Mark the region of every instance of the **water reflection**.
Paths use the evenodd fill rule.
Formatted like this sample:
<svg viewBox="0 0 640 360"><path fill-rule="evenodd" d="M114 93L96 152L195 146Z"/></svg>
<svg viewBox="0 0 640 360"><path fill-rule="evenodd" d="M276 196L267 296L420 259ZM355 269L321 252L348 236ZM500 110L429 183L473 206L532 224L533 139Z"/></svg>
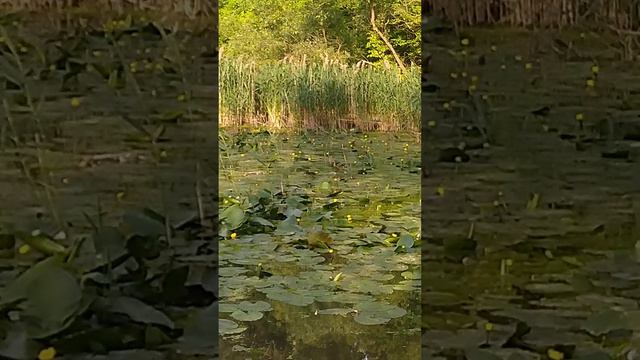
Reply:
<svg viewBox="0 0 640 360"><path fill-rule="evenodd" d="M420 359L420 338L418 308L419 303L418 294L414 294L407 302L411 312L404 318L393 320L385 325L366 326L357 324L351 316L314 315L317 309L334 307L341 304L315 304L305 307L299 307L273 301L274 311L265 314L264 319L246 324L248 328L243 334L220 338L221 352L225 359L312 359L316 360L357 359L375 360L380 359Z"/></svg>
<svg viewBox="0 0 640 360"><path fill-rule="evenodd" d="M419 184L419 155L417 139L409 135L359 134L306 135L298 137L270 136L261 138L259 134L251 139L242 138L257 151L248 157L245 149L229 146L222 152L220 188L224 195L238 196L241 203L248 194L244 189L269 189L261 205L267 208L276 202L276 212L301 208L299 229L288 232L239 233L222 241L220 246L221 272L221 318L237 323L220 337L221 357L225 359L416 359L420 357L420 248L414 242L419 230L420 204L415 190ZM308 229L321 223L333 239L331 251L320 248L308 249ZM409 246L405 249L398 246L399 239ZM273 221L277 227L281 218ZM279 198L279 192L288 194Z"/></svg>

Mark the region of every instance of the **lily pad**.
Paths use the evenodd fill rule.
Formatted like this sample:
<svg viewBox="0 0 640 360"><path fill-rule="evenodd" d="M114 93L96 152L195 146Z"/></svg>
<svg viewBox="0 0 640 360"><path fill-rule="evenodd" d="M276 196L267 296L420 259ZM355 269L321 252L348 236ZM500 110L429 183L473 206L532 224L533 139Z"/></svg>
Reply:
<svg viewBox="0 0 640 360"><path fill-rule="evenodd" d="M254 321L260 320L263 316L264 315L262 312L252 311L247 311L237 310L230 314L230 316L239 321L249 322Z"/></svg>
<svg viewBox="0 0 640 360"><path fill-rule="evenodd" d="M111 300L111 304L110 311L125 314L135 321L147 324L161 325L171 329L173 329L174 325L173 321L169 319L169 317L162 312L139 300L131 297L121 296Z"/></svg>
<svg viewBox="0 0 640 360"><path fill-rule="evenodd" d="M218 320L219 328L219 333L222 335L229 335L238 334L243 332L248 328L244 327L241 327L236 323L230 320L224 319L220 319Z"/></svg>
<svg viewBox="0 0 640 360"><path fill-rule="evenodd" d="M585 321L582 328L591 334L595 336L603 335L615 330L628 329L630 324L626 315L624 312L612 310L606 310L594 315Z"/></svg>
<svg viewBox="0 0 640 360"><path fill-rule="evenodd" d="M325 309L319 310L318 309L317 314L326 315L340 315L345 316L353 312L354 311L353 309L343 308L331 308L329 309Z"/></svg>

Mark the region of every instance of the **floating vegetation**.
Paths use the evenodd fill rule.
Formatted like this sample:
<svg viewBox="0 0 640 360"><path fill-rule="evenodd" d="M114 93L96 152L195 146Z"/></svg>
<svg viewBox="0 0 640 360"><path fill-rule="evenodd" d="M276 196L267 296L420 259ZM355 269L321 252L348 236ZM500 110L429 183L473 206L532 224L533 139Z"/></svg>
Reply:
<svg viewBox="0 0 640 360"><path fill-rule="evenodd" d="M370 356L389 356L389 349L400 346L417 355L419 350L419 321L418 298L420 286L419 195L412 184L418 184L420 168L416 139L408 135L349 133L305 133L298 135L268 134L255 130L228 137L222 134L221 171L222 204L220 211L220 273L221 319L225 319L222 353L232 355L231 347L236 346L259 350L281 333L296 337L296 348L286 346L278 351L300 356L311 348L327 350L328 339L309 335L310 327L342 329L323 335L334 338L333 353L352 354L352 342L367 343L361 350ZM374 328L381 324L394 335L381 337ZM273 330L268 336L260 331L267 326ZM398 350L398 360L406 355ZM246 191L252 183L254 191Z"/></svg>
<svg viewBox="0 0 640 360"><path fill-rule="evenodd" d="M213 191L194 196L195 190L208 189L214 171L209 166L213 145L212 135L196 135L213 130L213 101L206 97L212 86L198 81L216 73L210 32L176 31L152 20L130 15L96 21L96 17L67 16L75 21L49 27L42 14L8 13L0 14L0 89L3 118L0 135L0 185L4 210L0 215L0 311L0 357L8 359L115 358L175 357L180 360L215 356L217 343L210 330L217 324L217 257L211 217ZM208 167L201 174L194 171L200 163ZM198 200L203 204L199 215L196 211Z"/></svg>
<svg viewBox="0 0 640 360"><path fill-rule="evenodd" d="M201 241L206 230L194 219L182 222L178 225L168 224L163 216L149 209L126 213L119 226L98 226L90 237L78 237L74 250L49 255L44 247L38 249L47 256L26 268L4 261L16 277L0 289L0 307L14 317L2 322L2 327L10 330L0 343L0 355L13 359L35 358L38 352L51 348L58 354L74 354L93 351L96 346L111 351L171 345L176 349L186 350L185 344L201 344L195 351L211 352L216 344L197 324L210 316L216 291L215 270L201 250L188 250L194 241ZM51 234L40 233L40 237L59 247L64 248ZM200 271L201 279L186 284L188 272ZM173 312L168 308L188 307L199 306L200 310L185 312ZM16 234L19 241L33 243L37 241L24 234ZM28 341L19 348L11 346L18 336ZM172 233L173 244L169 248L167 231ZM144 274L153 274L155 280L145 278ZM177 250L183 255L176 257L172 253Z"/></svg>
<svg viewBox="0 0 640 360"><path fill-rule="evenodd" d="M576 29L534 31L469 28L457 34L452 29L431 27L427 44L432 70L427 79L433 90L425 95L424 115L427 120L424 158L428 166L423 201L429 226L424 229L422 277L424 353L427 358L508 359L615 359L636 357L639 350L637 321L638 311L638 269L637 242L640 226L638 188L638 114L637 69L624 65L625 55L612 41L599 41L607 34L581 33ZM540 7L553 2L540 1Z"/></svg>

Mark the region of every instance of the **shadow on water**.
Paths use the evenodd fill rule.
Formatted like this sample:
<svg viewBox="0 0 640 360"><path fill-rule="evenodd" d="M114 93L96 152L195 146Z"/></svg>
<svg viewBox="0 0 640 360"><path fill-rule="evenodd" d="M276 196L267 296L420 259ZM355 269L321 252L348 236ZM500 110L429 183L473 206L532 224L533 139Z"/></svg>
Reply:
<svg viewBox="0 0 640 360"><path fill-rule="evenodd" d="M211 133L215 128L209 117L214 111L212 86L202 80L214 75L218 68L208 49L209 33L189 38L184 32L173 36L174 40L183 41L187 54L193 54L192 66L181 72L179 58L162 56L172 51L172 45L158 34L136 29L119 39L121 49L109 42L109 35L90 28L44 32L40 23L30 23L26 17L12 26L6 26L10 40L21 46L20 59L25 68L37 73L33 79L25 78L25 92L14 82L14 60L6 48L7 61L2 70L12 75L1 81L9 121L2 126L0 185L3 189L0 199L6 207L15 211L0 213L0 219L20 227L33 226L37 219L45 222L57 217L80 227L84 222L83 212L96 212L96 199L100 198L109 218L117 218L124 208L167 197L166 205L177 214L186 210L185 199L193 203L193 175L198 162L205 164L203 174L211 183L213 142ZM162 207L161 200L148 205ZM129 45L136 51L124 51ZM75 30L76 38L68 38Z"/></svg>
<svg viewBox="0 0 640 360"><path fill-rule="evenodd" d="M211 334L216 325L211 315L214 308L216 259L213 225L209 220L215 194L214 145L215 88L211 82L218 70L212 31L192 33L188 30L173 31L138 15L104 23L76 19L79 27L54 29L34 21L30 13L0 14L3 33L0 45L0 109L3 118L0 127L0 242L1 252L0 301L3 312L16 315L0 319L0 354L3 358L34 359L44 350L42 357L68 359L129 358L150 359L168 358L193 359L216 356ZM200 272L199 285L185 285L188 273ZM184 340L201 345L193 354L184 352ZM120 305L127 308L132 305L137 309L109 312ZM206 322L207 328L200 332L197 321ZM202 216L195 215L200 200ZM160 322L140 314L153 314Z"/></svg>
<svg viewBox="0 0 640 360"><path fill-rule="evenodd" d="M429 227L425 231L422 260L423 358L438 359L480 358L533 359L585 358L614 359L638 353L638 263L636 251L640 225L638 147L638 117L634 110L640 103L631 80L638 77L638 70L616 59L615 51L598 40L599 34L538 32L530 33L505 30L469 29L464 36L472 39L467 47L451 35L432 36L428 48L432 56L433 72L426 78L440 87L437 91L424 95L425 114L429 119L427 151L428 174L423 189ZM562 54L562 43L573 43L571 53Z"/></svg>

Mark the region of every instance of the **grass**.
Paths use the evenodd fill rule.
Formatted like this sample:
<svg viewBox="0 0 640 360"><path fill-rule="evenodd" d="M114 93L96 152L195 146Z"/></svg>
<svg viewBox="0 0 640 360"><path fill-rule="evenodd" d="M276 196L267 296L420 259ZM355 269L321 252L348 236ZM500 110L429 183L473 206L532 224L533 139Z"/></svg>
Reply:
<svg viewBox="0 0 640 360"><path fill-rule="evenodd" d="M418 130L420 122L420 67L411 67L403 75L398 69L373 66L352 66L328 62L322 63L295 63L291 62L255 63L238 59L222 58L220 64L219 80L220 98L220 122L223 127L266 126L275 129L335 129L358 128L364 130L398 131L403 130Z"/></svg>

